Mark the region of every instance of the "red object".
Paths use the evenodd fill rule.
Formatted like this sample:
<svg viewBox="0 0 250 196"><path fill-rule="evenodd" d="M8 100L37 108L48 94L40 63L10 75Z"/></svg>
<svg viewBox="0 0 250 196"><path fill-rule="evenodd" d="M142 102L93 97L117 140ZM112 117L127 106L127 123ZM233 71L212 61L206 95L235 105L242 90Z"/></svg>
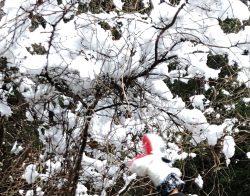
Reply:
<svg viewBox="0 0 250 196"><path fill-rule="evenodd" d="M148 155L143 155L145 154L141 155L137 155L134 159L138 159L146 156Z"/></svg>
<svg viewBox="0 0 250 196"><path fill-rule="evenodd" d="M144 135L142 139L144 147L145 152L146 156L148 154L152 154L153 149L151 144L150 140L147 135Z"/></svg>
<svg viewBox="0 0 250 196"><path fill-rule="evenodd" d="M131 162L130 160L128 164L130 167L133 162L134 161L138 159L142 158L148 155L152 154L153 149L152 144L150 140L150 139L147 134L145 134L142 139L144 150L145 151L144 154L135 156Z"/></svg>

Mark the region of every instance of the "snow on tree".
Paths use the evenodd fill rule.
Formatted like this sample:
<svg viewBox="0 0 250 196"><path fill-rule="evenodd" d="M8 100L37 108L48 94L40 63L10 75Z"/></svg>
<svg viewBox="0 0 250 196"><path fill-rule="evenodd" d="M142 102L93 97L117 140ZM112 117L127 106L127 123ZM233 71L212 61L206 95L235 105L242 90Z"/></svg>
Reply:
<svg viewBox="0 0 250 196"><path fill-rule="evenodd" d="M35 186L28 186L26 192L20 189L22 194L31 194L38 189L40 194L49 195L62 192L72 195L86 195L90 194L109 195L128 191L134 178L126 166L127 161L139 153L141 136L146 132L155 132L162 136L167 147L166 156L175 161L195 157L196 150L187 151L186 145L193 149L201 145L213 150L215 166L219 168L221 153L228 160L223 164L228 164L235 153L233 144L238 142L233 140L240 132L244 132L247 125L248 94L250 85L249 63L250 37L249 19L250 15L247 5L238 0L174 1L146 0L140 1L110 0L104 1L88 0L18 0L14 3L10 0L6 0L2 2L0 28L0 119L1 139L0 147L6 145L5 140L11 138L10 152L17 139L11 135L24 138L20 143L23 152L13 167L21 167L24 180ZM199 178L206 184L201 172ZM214 149L219 146L219 156ZM198 87L194 91L192 85ZM32 150L34 156L29 156Z"/></svg>

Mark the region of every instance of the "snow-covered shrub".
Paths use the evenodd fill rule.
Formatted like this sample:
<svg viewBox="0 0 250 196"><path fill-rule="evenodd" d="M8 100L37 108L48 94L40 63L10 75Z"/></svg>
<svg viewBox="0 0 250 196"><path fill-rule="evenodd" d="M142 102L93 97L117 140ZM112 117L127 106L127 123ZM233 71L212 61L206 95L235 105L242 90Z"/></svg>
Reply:
<svg viewBox="0 0 250 196"><path fill-rule="evenodd" d="M140 153L140 137L147 132L155 132L163 137L167 147L166 156L183 171L183 179L187 181L186 191L196 194L203 190L207 195L213 187L214 179L220 179L219 170L228 171L229 160L234 160L234 152L238 152L236 146L244 138L247 142L249 107L249 30L248 21L250 16L247 6L238 0L175 1L147 0L140 1L52 0L48 1L32 0L6 0L1 4L3 13L0 22L0 126L1 168L3 176L0 190L5 194L16 193L30 195L38 193L42 195L64 194L73 195L109 195L126 193L140 195L155 191L147 178L137 178L128 171L126 164L131 158ZM199 173L204 182L202 187L190 189ZM217 193L223 189L212 189ZM216 174L209 178L207 173Z"/></svg>

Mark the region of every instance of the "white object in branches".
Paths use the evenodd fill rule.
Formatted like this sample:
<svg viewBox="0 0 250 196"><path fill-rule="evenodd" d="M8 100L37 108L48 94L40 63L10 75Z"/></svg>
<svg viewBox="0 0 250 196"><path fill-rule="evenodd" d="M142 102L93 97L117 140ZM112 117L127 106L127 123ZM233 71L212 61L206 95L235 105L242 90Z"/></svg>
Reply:
<svg viewBox="0 0 250 196"><path fill-rule="evenodd" d="M23 175L22 174L22 178L26 180L28 184L30 184L34 183L37 178L39 175L39 174L36 170L36 165L32 164L31 164L27 166Z"/></svg>
<svg viewBox="0 0 250 196"><path fill-rule="evenodd" d="M230 158L234 155L235 151L235 145L236 145L234 141L234 138L231 136L225 136L224 141L223 150L222 150L225 156L227 165L230 163Z"/></svg>
<svg viewBox="0 0 250 196"><path fill-rule="evenodd" d="M200 174L199 174L197 178L195 178L195 183L200 187L198 188L203 188L203 180Z"/></svg>
<svg viewBox="0 0 250 196"><path fill-rule="evenodd" d="M11 150L11 154L12 153L16 155L20 153L19 152L23 150L23 148L20 144L19 146L16 140Z"/></svg>

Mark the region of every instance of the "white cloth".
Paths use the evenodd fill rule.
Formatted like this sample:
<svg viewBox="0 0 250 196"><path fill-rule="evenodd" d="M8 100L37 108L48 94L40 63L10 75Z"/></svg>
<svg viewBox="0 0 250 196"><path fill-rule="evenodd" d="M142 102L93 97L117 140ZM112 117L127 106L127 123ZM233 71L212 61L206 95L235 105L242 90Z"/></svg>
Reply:
<svg viewBox="0 0 250 196"><path fill-rule="evenodd" d="M179 178L181 175L181 173L179 169L178 168L170 167L168 163L163 162L160 156L154 155L150 154L152 155L146 155L140 158L134 158L129 167L131 172L135 173L139 176L149 176L150 180L151 179L155 186L157 186L161 184L166 178L170 173L175 173Z"/></svg>

